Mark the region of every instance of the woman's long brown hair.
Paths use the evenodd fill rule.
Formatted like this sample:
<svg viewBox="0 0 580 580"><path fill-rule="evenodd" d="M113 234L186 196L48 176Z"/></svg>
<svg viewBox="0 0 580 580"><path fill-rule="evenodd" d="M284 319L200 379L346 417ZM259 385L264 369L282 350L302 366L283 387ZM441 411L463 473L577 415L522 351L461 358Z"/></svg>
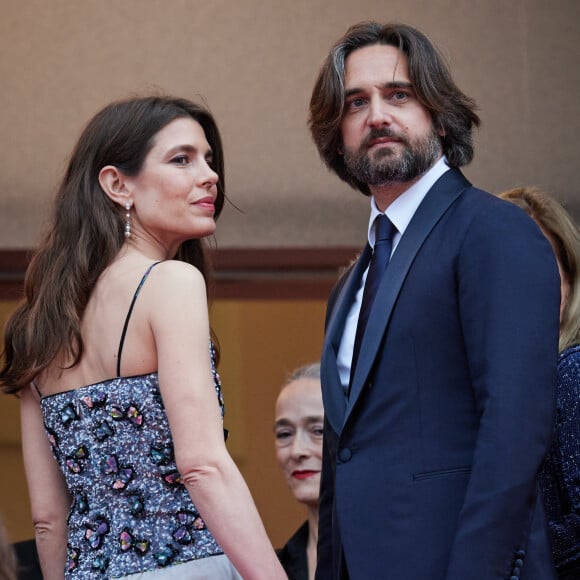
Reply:
<svg viewBox="0 0 580 580"><path fill-rule="evenodd" d="M126 175L133 176L138 174L158 132L176 118L191 117L201 125L213 153L213 167L219 176L215 218L219 216L225 200L223 150L218 129L212 115L203 107L181 98L153 96L133 98L112 103L96 114L83 131L74 150L56 197L51 227L28 267L24 285L24 298L7 322L4 338L4 360L0 375L0 386L5 393L16 393L63 353L77 365L84 349L81 333L81 323L89 298L100 275L111 263L124 243L124 212L101 189L98 178L101 168L112 164ZM208 278L208 268L201 240L196 239L183 242L175 258L193 264Z"/></svg>

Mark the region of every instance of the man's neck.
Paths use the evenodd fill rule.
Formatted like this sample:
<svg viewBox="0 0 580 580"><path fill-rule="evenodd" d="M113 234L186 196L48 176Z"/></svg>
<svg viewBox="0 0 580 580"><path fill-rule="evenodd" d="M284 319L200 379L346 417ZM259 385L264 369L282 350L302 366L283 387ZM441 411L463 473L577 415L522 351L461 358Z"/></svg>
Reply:
<svg viewBox="0 0 580 580"><path fill-rule="evenodd" d="M369 186L371 193L375 200L378 209L383 212L399 197L409 189L434 167L441 157L439 157L424 173L411 180L406 182L394 183L376 186Z"/></svg>
<svg viewBox="0 0 580 580"><path fill-rule="evenodd" d="M406 182L392 184L379 186L369 186L370 191L375 200L378 209L383 212L399 197L423 176L421 175L413 180Z"/></svg>

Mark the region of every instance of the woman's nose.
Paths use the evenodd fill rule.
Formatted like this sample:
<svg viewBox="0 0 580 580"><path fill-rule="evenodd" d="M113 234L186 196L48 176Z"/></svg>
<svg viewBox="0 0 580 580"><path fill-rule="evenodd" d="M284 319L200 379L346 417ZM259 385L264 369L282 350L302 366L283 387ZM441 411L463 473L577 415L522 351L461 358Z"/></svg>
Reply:
<svg viewBox="0 0 580 580"><path fill-rule="evenodd" d="M292 443L291 452L293 457L300 457L309 456L310 452L307 438L304 433L298 432L295 436Z"/></svg>
<svg viewBox="0 0 580 580"><path fill-rule="evenodd" d="M219 179L218 175L208 163L204 161L205 165L205 170L201 177L202 182L202 186L209 189L217 184Z"/></svg>

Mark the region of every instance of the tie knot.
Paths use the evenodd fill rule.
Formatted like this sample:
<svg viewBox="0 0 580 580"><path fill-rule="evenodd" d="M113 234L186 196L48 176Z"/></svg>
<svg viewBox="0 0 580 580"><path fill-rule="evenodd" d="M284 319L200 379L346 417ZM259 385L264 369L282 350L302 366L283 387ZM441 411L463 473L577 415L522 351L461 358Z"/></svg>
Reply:
<svg viewBox="0 0 580 580"><path fill-rule="evenodd" d="M396 231L396 227L395 227L387 216L381 213L375 220L375 243L378 243L392 240Z"/></svg>

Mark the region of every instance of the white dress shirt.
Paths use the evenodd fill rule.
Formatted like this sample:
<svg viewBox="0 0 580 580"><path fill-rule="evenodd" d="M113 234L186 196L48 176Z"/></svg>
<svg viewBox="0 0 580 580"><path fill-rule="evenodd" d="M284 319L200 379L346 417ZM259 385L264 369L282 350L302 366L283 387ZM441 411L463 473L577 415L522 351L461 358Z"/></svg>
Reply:
<svg viewBox="0 0 580 580"><path fill-rule="evenodd" d="M435 165L407 190L391 203L384 213L397 229L393 242L392 256L395 251L399 241L404 233L414 214L428 192L437 180L449 169L445 157L441 157ZM337 357L337 364L342 386L346 394L348 390L352 358L357 324L362 301L364 287L368 271L368 266L361 279L361 283L346 319ZM371 210L368 231L368 241L371 247L374 248L375 236L375 219L381 213L377 207L374 198L371 198Z"/></svg>

